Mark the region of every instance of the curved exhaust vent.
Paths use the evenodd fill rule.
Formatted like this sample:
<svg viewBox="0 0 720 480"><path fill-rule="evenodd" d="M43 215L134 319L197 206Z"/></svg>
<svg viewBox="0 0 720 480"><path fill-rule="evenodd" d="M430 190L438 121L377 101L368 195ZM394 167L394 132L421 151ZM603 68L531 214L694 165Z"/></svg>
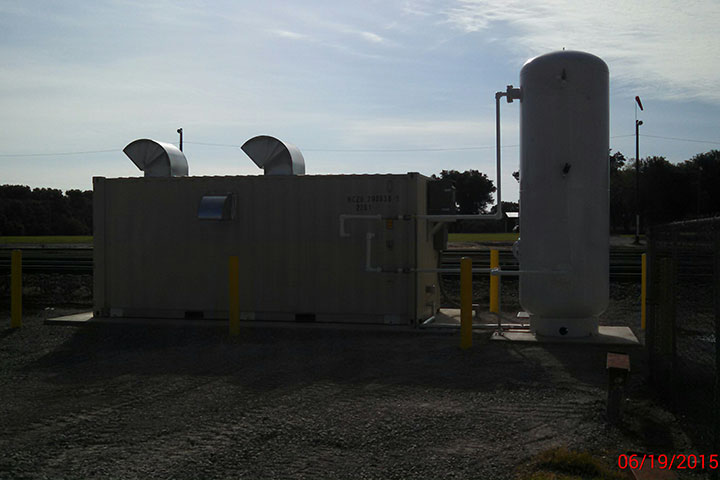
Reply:
<svg viewBox="0 0 720 480"><path fill-rule="evenodd" d="M299 149L294 145L282 141L273 137L263 135L252 138L244 143L241 148L253 161L258 167L263 168L265 175L301 175L305 174L305 164L303 156Z"/></svg>
<svg viewBox="0 0 720 480"><path fill-rule="evenodd" d="M174 177L187 176L189 172L188 163L184 153L172 144L146 139L138 139L127 145L123 151L144 174L145 177Z"/></svg>

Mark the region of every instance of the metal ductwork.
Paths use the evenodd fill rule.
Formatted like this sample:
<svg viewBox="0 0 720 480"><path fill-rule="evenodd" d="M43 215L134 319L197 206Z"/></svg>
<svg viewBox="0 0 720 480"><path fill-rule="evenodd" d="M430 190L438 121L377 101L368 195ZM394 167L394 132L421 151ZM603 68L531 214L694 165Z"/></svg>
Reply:
<svg viewBox="0 0 720 480"><path fill-rule="evenodd" d="M299 149L294 145L270 136L261 135L250 139L243 144L241 148L251 159L258 167L263 168L265 175L301 175L305 174L305 164L303 156Z"/></svg>
<svg viewBox="0 0 720 480"><path fill-rule="evenodd" d="M184 153L172 144L146 139L139 139L132 142L122 150L143 173L145 177L175 177L188 176L189 172L188 163Z"/></svg>

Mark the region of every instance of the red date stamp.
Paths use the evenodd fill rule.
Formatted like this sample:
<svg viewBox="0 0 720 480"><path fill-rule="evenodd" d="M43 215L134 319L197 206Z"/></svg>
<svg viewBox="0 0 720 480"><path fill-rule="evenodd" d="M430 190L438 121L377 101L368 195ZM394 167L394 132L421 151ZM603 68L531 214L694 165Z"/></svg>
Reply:
<svg viewBox="0 0 720 480"><path fill-rule="evenodd" d="M618 457L618 467L622 470L628 469L635 470L641 470L644 468L664 470L667 469L686 470L707 469L714 470L720 468L720 456L717 454L706 455L702 454L620 454Z"/></svg>

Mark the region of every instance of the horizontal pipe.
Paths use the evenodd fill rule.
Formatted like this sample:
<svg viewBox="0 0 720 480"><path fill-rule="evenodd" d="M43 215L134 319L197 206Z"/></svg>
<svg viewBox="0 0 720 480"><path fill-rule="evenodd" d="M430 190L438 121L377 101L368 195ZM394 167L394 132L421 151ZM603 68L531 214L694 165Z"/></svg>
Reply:
<svg viewBox="0 0 720 480"><path fill-rule="evenodd" d="M371 267L370 262L366 262L366 272L383 273L405 274L414 273L460 273L460 269L450 269L452 268L444 269L440 268L422 269L410 269L406 268L386 269L379 267ZM490 273L491 269L472 269L472 273Z"/></svg>
<svg viewBox="0 0 720 480"><path fill-rule="evenodd" d="M494 268L474 268L471 270L473 274L489 274L492 276L518 276L522 274L567 275L569 271L535 270L517 270L511 271ZM410 269L406 268L388 269L384 269L381 267L371 267L371 263L368 256L366 263L366 271L378 273L460 273L460 268L416 268ZM367 254L369 255L371 250L370 243L375 234L368 234L367 241L368 241Z"/></svg>
<svg viewBox="0 0 720 480"><path fill-rule="evenodd" d="M498 268L491 268L491 270L490 275L494 277L507 276L518 276L523 273L528 273L528 271L516 270L501 270Z"/></svg>
<svg viewBox="0 0 720 480"><path fill-rule="evenodd" d="M460 324L451 324L447 323L443 324L435 324L429 321L435 319L434 315L424 322L418 327L423 328L439 328L456 329L460 328ZM527 323L523 324L519 323L501 323L500 326L505 329L520 329L524 330L528 329ZM472 329L498 329L498 323L484 323L482 324L473 324Z"/></svg>
<svg viewBox="0 0 720 480"><path fill-rule="evenodd" d="M406 272L419 273L458 273L461 271L460 268L429 268L425 269L412 269L406 270ZM471 273L491 273L491 269L487 268L473 268Z"/></svg>
<svg viewBox="0 0 720 480"><path fill-rule="evenodd" d="M503 214L501 210L495 213L489 214L465 214L443 215L422 214L420 215L400 215L383 216L379 214L342 214L339 216L340 220L340 237L347 237L351 235L345 229L345 221L348 220L409 220L415 218L429 220L437 222L452 222L458 220L499 220L503 219Z"/></svg>
<svg viewBox="0 0 720 480"><path fill-rule="evenodd" d="M450 222L458 220L501 220L503 217L502 211L491 214L473 214L441 215L416 215L415 217L419 219L423 219L440 222Z"/></svg>
<svg viewBox="0 0 720 480"><path fill-rule="evenodd" d="M498 268L492 268L490 272L491 276L518 276L522 274L553 275L568 275L570 272L566 270L502 270Z"/></svg>

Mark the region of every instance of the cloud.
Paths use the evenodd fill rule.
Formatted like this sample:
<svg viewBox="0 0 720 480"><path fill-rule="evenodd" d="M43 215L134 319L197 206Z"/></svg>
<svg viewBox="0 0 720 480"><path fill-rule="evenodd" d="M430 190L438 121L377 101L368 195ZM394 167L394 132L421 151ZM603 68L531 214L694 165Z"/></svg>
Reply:
<svg viewBox="0 0 720 480"><path fill-rule="evenodd" d="M455 147L459 148L481 146L491 149L494 145L494 131L495 125L492 120L480 121L476 119L470 120L449 120L394 118L347 120L340 134L347 145L371 145L389 149L396 148L438 148ZM512 129L508 129L504 134L514 136Z"/></svg>
<svg viewBox="0 0 720 480"><path fill-rule="evenodd" d="M293 40L302 40L310 38L308 35L298 33L286 30L270 30L270 33L285 38Z"/></svg>
<svg viewBox="0 0 720 480"><path fill-rule="evenodd" d="M610 66L612 79L649 97L672 99L691 98L720 102L720 91L716 88L720 75L717 47L720 43L720 30L716 27L720 16L720 3L711 0L686 2L680 9L675 1L663 0L648 2L628 2L617 0L602 2L583 0L546 0L539 2L512 0L460 0L444 10L446 21L454 28L467 33L483 32L498 39L517 56L535 55L563 48L588 51L603 57Z"/></svg>
<svg viewBox="0 0 720 480"><path fill-rule="evenodd" d="M373 43L381 43L383 42L383 38L375 33L362 31L364 32L359 32L360 36L366 40L367 40Z"/></svg>
<svg viewBox="0 0 720 480"><path fill-rule="evenodd" d="M486 131L494 129L494 122L475 122L459 120L415 120L403 118L398 119L360 120L349 122L349 131L368 136L412 136L423 137L430 134L459 136L468 135L476 135L478 131Z"/></svg>

